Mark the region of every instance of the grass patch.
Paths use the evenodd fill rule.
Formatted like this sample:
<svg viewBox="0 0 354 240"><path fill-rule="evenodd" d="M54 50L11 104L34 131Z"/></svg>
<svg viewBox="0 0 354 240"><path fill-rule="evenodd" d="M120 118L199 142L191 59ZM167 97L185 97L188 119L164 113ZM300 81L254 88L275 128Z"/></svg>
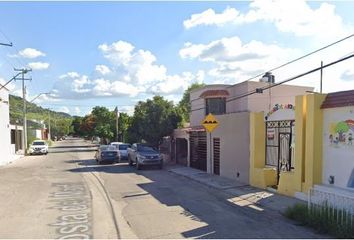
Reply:
<svg viewBox="0 0 354 240"><path fill-rule="evenodd" d="M335 209L331 207L323 206L324 207L313 208L309 211L306 204L295 204L294 206L290 207L286 210L284 215L289 218L296 221L301 225L306 226L313 228L318 232L324 234L328 234L336 238L345 238L350 239L354 238L354 226L352 220L351 221L352 216L343 211Z"/></svg>

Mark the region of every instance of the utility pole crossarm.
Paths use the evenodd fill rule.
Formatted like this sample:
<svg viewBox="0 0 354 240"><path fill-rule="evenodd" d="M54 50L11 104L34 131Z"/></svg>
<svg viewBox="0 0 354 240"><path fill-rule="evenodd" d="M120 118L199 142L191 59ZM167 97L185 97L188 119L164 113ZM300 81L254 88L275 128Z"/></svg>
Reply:
<svg viewBox="0 0 354 240"><path fill-rule="evenodd" d="M1 46L5 46L12 47L13 45L11 41L9 44L5 43L0 43Z"/></svg>

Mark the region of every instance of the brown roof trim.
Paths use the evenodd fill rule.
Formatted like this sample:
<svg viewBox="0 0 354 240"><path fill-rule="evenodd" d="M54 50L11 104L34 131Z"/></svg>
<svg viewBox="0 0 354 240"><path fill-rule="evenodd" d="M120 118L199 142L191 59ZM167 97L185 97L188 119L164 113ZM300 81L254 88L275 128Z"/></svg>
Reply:
<svg viewBox="0 0 354 240"><path fill-rule="evenodd" d="M204 132L205 130L205 128L203 126L199 125L200 126L195 126L191 127L186 131L188 132Z"/></svg>
<svg viewBox="0 0 354 240"><path fill-rule="evenodd" d="M206 90L208 91L204 91L200 96L201 98L205 98L222 97L227 97L229 96L229 92L226 90Z"/></svg>
<svg viewBox="0 0 354 240"><path fill-rule="evenodd" d="M350 106L354 106L354 90L350 90L348 91L344 91L331 93L327 94L327 95L324 101L321 106L321 109L331 108L342 107Z"/></svg>

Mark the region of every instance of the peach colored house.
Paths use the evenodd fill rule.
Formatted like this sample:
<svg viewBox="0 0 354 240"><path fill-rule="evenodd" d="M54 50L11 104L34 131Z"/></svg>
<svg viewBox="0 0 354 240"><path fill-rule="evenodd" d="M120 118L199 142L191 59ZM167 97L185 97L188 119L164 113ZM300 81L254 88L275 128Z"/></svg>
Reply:
<svg viewBox="0 0 354 240"><path fill-rule="evenodd" d="M187 142L187 160L185 165L215 174L240 181L249 184L250 156L250 112L257 112L264 111L266 119L268 113L273 111L274 106L295 105L295 96L300 95L304 95L308 91L313 91L312 87L297 86L291 85L280 85L260 93L249 95L246 94L274 83L264 82L249 81L231 85L218 84L214 85L208 85L190 92L191 113L190 114L190 127L176 130L175 133L175 141L176 143L182 139ZM202 121L208 113L212 113L217 119L220 125L210 134L206 133L201 124ZM295 119L295 114L290 110L287 119ZM275 113L272 117L279 117Z"/></svg>

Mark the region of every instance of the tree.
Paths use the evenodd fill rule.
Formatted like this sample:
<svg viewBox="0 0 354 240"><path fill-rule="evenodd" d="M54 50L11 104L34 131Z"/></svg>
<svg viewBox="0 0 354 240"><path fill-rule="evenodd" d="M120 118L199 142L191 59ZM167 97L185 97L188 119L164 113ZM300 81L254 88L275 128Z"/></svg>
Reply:
<svg viewBox="0 0 354 240"><path fill-rule="evenodd" d="M94 134L99 137L103 139L104 143L107 143L114 138L115 126L115 115L113 111L109 111L107 108L103 107L95 106L97 107L94 107L91 113L92 117L94 118L95 122Z"/></svg>
<svg viewBox="0 0 354 240"><path fill-rule="evenodd" d="M193 83L184 93L182 98L178 105L178 109L180 112L182 116L183 120L183 122L189 122L189 115L191 111L190 98L190 93L191 91L202 87L206 85L203 83Z"/></svg>
<svg viewBox="0 0 354 240"><path fill-rule="evenodd" d="M183 118L174 106L173 103L166 100L160 96L155 96L152 100L148 99L146 102L140 101L135 107L134 114L131 120L131 124L128 130L129 140L132 142L139 142L143 140L157 147L162 137L172 134L172 132L178 125Z"/></svg>
<svg viewBox="0 0 354 240"><path fill-rule="evenodd" d="M72 122L72 127L71 131L72 129L72 134L75 135L79 136L83 136L83 134L81 130L81 126L83 121L83 117L78 116L74 116Z"/></svg>
<svg viewBox="0 0 354 240"><path fill-rule="evenodd" d="M121 137L121 141L125 142L128 138L128 129L131 123L131 117L126 113L120 113L119 115L118 128L119 134Z"/></svg>
<svg viewBox="0 0 354 240"><path fill-rule="evenodd" d="M53 123L51 120L51 136L55 136L60 137L66 135L70 132L70 128L72 124L72 119L68 118L56 118L58 119L54 119Z"/></svg>

